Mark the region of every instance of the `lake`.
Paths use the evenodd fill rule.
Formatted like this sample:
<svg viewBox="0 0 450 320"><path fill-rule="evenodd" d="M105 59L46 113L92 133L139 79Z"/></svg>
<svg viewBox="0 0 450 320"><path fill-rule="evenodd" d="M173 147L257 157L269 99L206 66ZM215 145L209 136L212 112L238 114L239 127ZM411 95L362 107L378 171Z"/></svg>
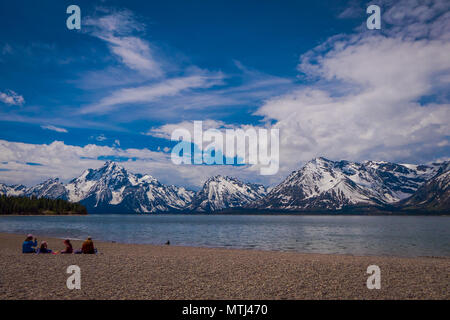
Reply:
<svg viewBox="0 0 450 320"><path fill-rule="evenodd" d="M367 255L422 256L450 256L450 217L434 216L342 216L236 215L99 215L77 216L0 216L0 232L6 232L23 234L32 233L64 238L83 239L90 236L98 240L129 243L162 244L169 240L173 245L291 251L311 253Z"/></svg>

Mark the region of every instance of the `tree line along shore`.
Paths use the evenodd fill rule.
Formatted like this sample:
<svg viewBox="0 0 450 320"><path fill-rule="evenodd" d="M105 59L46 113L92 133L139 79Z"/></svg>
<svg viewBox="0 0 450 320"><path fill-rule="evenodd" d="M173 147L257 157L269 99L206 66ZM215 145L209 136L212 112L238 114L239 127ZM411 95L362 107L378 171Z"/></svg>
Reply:
<svg viewBox="0 0 450 320"><path fill-rule="evenodd" d="M87 208L79 203L74 203L61 199L55 199L31 197L20 197L1 195L0 198L0 214L3 215L87 215Z"/></svg>

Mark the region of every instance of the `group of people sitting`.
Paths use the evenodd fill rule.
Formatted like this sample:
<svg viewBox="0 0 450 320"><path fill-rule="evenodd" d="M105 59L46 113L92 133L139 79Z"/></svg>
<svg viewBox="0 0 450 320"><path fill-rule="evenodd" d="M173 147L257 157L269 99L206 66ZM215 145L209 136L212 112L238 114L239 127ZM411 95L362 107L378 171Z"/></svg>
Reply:
<svg viewBox="0 0 450 320"><path fill-rule="evenodd" d="M96 254L98 250L94 248L94 245L91 237L88 237L83 243L81 249L76 250L74 251L71 243L69 239L64 240L65 249L58 251L54 252L48 248L48 245L46 241L42 241L39 249L37 246L37 239L32 234L28 234L22 246L22 253L32 253L43 254L47 253L56 254Z"/></svg>

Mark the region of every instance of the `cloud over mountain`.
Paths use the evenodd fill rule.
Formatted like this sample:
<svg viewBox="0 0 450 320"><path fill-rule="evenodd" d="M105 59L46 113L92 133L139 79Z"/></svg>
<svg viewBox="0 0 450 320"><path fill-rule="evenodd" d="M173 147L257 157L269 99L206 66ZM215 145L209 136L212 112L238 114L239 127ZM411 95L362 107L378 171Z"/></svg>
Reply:
<svg viewBox="0 0 450 320"><path fill-rule="evenodd" d="M270 99L255 113L274 123L281 133L281 165L288 173L299 161L303 162L318 155L324 155L331 158L347 158L355 160L374 159L420 162L426 161L432 153L438 158L449 154L450 118L450 104L446 95L450 82L450 49L448 21L448 1L430 1L426 3L406 1L389 2L390 6L383 18L387 21L381 31L364 30L348 35L343 34L332 37L322 44L301 56L298 69L307 83L299 86L289 93ZM437 26L443 27L437 32Z"/></svg>

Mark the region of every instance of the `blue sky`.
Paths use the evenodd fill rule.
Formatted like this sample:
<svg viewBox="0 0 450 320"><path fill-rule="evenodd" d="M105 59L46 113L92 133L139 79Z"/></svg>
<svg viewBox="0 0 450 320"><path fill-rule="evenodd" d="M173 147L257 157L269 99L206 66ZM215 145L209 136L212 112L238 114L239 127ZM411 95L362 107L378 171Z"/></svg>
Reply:
<svg viewBox="0 0 450 320"><path fill-rule="evenodd" d="M38 4L30 1L28 6L17 3L2 3L1 12L9 12L2 16L0 24L2 43L12 50L9 55L6 48L2 57L0 87L19 92L26 100L26 104L19 109L1 110L7 113L2 119L21 120L14 123L4 123L8 128L2 138L35 143L47 143L62 136L70 144L83 145L89 142L91 136L108 132L111 139L123 137L120 131L139 135L133 139L122 138L125 147L149 147L148 137L142 137L140 133L169 120L207 119L211 117L231 123L256 123L261 119L252 115L265 98L288 91L290 82L298 82L296 67L299 55L335 33L351 30L356 24L336 17L336 13L344 9L342 4L330 7L326 2L303 3L296 1L286 2L281 5L274 1L205 1L131 2L109 1L101 2L85 1L77 2L82 10L82 31L70 31L65 27L66 9L71 1L43 1ZM138 84L148 84L158 82L131 69L117 57L112 56L106 42L90 35L83 23L89 17L99 17L126 10L133 16L131 24L145 24L140 31L129 32L148 43L155 53L155 58L166 66L167 79L187 75L189 68L197 68L212 73L223 73L223 84L196 91L200 94L227 92L258 81L267 81L273 92L265 92L268 87L257 87L243 99L236 93L229 103L225 101L216 107L208 107L206 103L195 109L182 113L160 114L157 104L142 117L130 117L127 111L121 122L118 114L75 115L76 111L99 100L118 88L125 88ZM42 132L40 125L44 122L55 125L86 129L86 134L65 135ZM70 112L75 117L68 119L66 112ZM183 105L183 96L175 102ZM186 99L189 104L193 98L189 95Z"/></svg>
<svg viewBox="0 0 450 320"><path fill-rule="evenodd" d="M382 30L365 30L367 2L349 1L213 1L33 1L0 3L0 138L2 148L0 182L30 184L51 176L68 180L85 168L99 166L105 158L130 159L123 164L132 171L150 173L164 182L198 187L207 175L223 173L266 184L273 184L308 160L317 156L358 161L368 159L420 163L447 159L449 155L449 33L449 7L446 1L379 1L382 11ZM280 175L273 177L261 177L251 168L216 166L206 169L172 167L168 162L168 149L175 144L163 134L174 125L194 120L204 120L220 127L264 126L273 125L281 130ZM81 30L68 30L66 8L73 3L81 7ZM53 159L44 159L48 153Z"/></svg>

